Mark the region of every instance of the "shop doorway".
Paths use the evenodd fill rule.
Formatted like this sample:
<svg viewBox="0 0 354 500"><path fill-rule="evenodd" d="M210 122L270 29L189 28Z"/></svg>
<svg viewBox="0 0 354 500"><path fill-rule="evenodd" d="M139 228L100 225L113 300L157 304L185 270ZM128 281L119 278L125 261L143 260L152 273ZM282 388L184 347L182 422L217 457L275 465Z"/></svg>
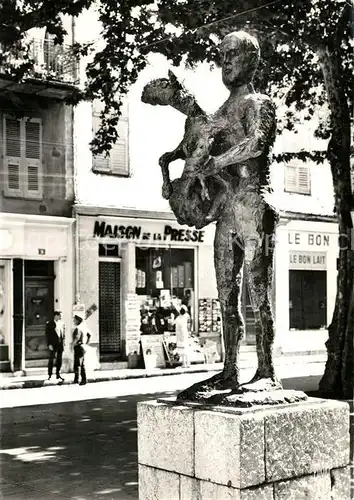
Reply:
<svg viewBox="0 0 354 500"><path fill-rule="evenodd" d="M45 323L53 317L54 305L54 261L25 261L24 300L25 324L25 358L27 367L31 365L26 361L42 360L34 366L45 366L47 362L48 354L47 344L45 334Z"/></svg>
<svg viewBox="0 0 354 500"><path fill-rule="evenodd" d="M289 313L290 329L307 330L311 330L324 329L327 324L327 289L326 285L327 279L327 275L326 271L296 270L289 270Z"/></svg>
<svg viewBox="0 0 354 500"><path fill-rule="evenodd" d="M112 261L99 261L99 337L100 361L119 361L121 354L121 267L119 261L114 260Z"/></svg>

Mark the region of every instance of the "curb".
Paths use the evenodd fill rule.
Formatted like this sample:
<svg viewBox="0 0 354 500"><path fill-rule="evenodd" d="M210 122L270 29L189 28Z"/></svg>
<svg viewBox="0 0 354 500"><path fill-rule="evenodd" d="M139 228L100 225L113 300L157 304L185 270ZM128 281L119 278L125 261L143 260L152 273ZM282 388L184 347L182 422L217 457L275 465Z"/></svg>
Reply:
<svg viewBox="0 0 354 500"><path fill-rule="evenodd" d="M133 372L128 374L116 374L99 376L91 379L88 376L88 383L105 382L117 380L122 380L147 378L176 375L186 374L203 373L213 371L220 371L221 367L215 366L215 367L195 369L191 370L175 371L176 370L149 372L141 373L141 372L134 374ZM52 387L67 385L77 385L71 380L66 379L62 382L49 381L45 379L26 380L19 382L14 382L2 385L0 385L0 390L8 390L29 388ZM67 375L73 375L73 372Z"/></svg>
<svg viewBox="0 0 354 500"><path fill-rule="evenodd" d="M93 377L88 376L88 383L107 382L117 380L122 380L147 378L187 374L214 372L223 370L223 363L217 363L214 365L210 364L206 366L201 364L194 365L190 368L184 368L178 367L172 368L156 369L151 371L142 369L132 369L116 370L111 373L105 373L100 376L100 370L95 371ZM29 388L52 387L66 385L74 385L73 378L74 374L71 372L63 374L72 377L72 379L65 379L64 382L56 382L56 380L48 381L43 374L41 378L33 378L22 376L20 380L16 381L16 377L7 377L0 380L0 390L8 390ZM290 367L299 363L299 357L284 357L286 360L286 366ZM320 364L323 365L326 359L313 359L307 363L312 366ZM249 369L255 366L248 361L240 363L240 369Z"/></svg>

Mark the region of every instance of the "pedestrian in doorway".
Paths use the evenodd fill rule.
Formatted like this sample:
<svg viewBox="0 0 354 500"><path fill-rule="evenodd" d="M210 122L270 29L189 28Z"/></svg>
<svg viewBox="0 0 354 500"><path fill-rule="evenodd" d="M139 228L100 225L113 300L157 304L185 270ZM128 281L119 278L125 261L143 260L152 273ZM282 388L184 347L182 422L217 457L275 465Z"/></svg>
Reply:
<svg viewBox="0 0 354 500"><path fill-rule="evenodd" d="M81 375L81 380L80 385L84 385L87 383L87 379L85 365L85 361L86 347L89 343L91 335L87 330L84 323L84 318L76 314L74 317L74 324L75 328L73 334L74 365L74 383L79 384L79 371Z"/></svg>
<svg viewBox="0 0 354 500"><path fill-rule="evenodd" d="M48 348L49 352L48 369L48 380L50 380L53 372L54 362L55 360L56 374L56 378L60 381L64 381L63 377L60 374L62 363L62 357L64 349L65 341L65 328L64 324L62 320L62 315L61 311L55 311L53 320L47 321L45 330Z"/></svg>
<svg viewBox="0 0 354 500"><path fill-rule="evenodd" d="M183 367L190 367L189 352L189 315L186 306L182 305L179 315L175 320L176 334L177 348L177 352L181 354Z"/></svg>

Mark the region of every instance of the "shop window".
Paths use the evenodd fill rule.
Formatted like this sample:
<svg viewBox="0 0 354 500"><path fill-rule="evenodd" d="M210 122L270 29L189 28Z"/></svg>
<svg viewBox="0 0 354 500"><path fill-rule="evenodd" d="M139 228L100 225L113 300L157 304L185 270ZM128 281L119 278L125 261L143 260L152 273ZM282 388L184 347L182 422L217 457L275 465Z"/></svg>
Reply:
<svg viewBox="0 0 354 500"><path fill-rule="evenodd" d="M294 270L289 270L289 301L290 329L309 330L325 328L327 320L326 289L326 271Z"/></svg>
<svg viewBox="0 0 354 500"><path fill-rule="evenodd" d="M310 170L308 166L302 162L297 162L295 161L290 164L285 166L285 172L284 187L285 191L290 193L307 194L311 194L310 175Z"/></svg>
<svg viewBox="0 0 354 500"><path fill-rule="evenodd" d="M108 156L104 153L95 155L93 157L93 171L99 173L120 176L129 176L128 140L128 124L127 111L124 111L119 119L118 130L118 134L119 136L115 144L113 144ZM92 112L93 134L95 134L99 128L101 121L101 113L103 109L103 104L96 100L92 105Z"/></svg>
<svg viewBox="0 0 354 500"><path fill-rule="evenodd" d="M4 194L13 197L19 197L33 199L42 199L43 195L43 178L41 157L42 145L42 125L40 119L24 118L20 119L4 116L3 121L3 134L4 152L3 159L4 163L5 179Z"/></svg>
<svg viewBox="0 0 354 500"><path fill-rule="evenodd" d="M193 321L194 321L194 249L168 249L142 248L136 247L136 293L140 296L141 308L142 333L161 333L168 328L168 320L172 313L176 313L182 304L186 305Z"/></svg>

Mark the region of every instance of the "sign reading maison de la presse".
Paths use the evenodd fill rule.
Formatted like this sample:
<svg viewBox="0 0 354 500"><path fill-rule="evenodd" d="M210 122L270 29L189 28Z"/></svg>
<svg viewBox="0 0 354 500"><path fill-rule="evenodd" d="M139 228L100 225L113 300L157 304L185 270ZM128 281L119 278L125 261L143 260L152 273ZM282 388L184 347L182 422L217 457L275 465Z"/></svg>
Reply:
<svg viewBox="0 0 354 500"><path fill-rule="evenodd" d="M158 225L156 223L146 224L146 226L115 224L108 224L104 221L99 221L95 220L94 226L93 235L100 238L109 238L122 240L149 241L179 242L200 243L204 243L204 231L200 230L179 228L175 228L170 225L165 224L164 226Z"/></svg>

